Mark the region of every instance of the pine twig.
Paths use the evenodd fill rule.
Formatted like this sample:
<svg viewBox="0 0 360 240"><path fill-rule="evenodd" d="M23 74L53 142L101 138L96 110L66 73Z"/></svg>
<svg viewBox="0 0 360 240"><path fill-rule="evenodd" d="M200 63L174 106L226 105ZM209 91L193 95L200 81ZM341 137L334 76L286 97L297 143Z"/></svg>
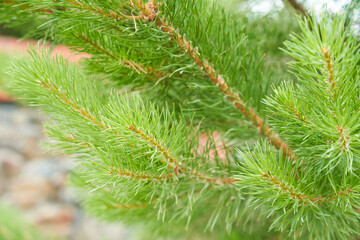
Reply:
<svg viewBox="0 0 360 240"><path fill-rule="evenodd" d="M330 87L332 91L334 91L336 86L337 81L335 81L334 76L333 62L331 57L329 53L329 49L327 47L323 47L322 50L322 54L324 55L325 59L325 70L328 74L328 80L326 81L327 83ZM334 97L334 93L330 93L333 95Z"/></svg>
<svg viewBox="0 0 360 240"><path fill-rule="evenodd" d="M304 204L318 204L320 205L326 202L329 203L333 202L342 196L347 194L351 194L353 192L351 188L349 187L344 190L342 190L335 194L330 196L326 197L319 196L315 197L298 192L293 187L289 187L283 182L276 177L270 174L271 173L266 173L264 172L260 177L264 179L264 181L268 182L274 185L274 188L279 189L284 193L288 193L289 194L291 198L296 199ZM354 209L357 210L358 212L358 209Z"/></svg>
<svg viewBox="0 0 360 240"><path fill-rule="evenodd" d="M116 61L120 61L121 64L126 67L134 69L138 74L144 73L151 77L160 78L165 77L163 76L169 75L169 73L165 73L156 69L152 67L147 67L141 64L135 62L131 60L122 60L117 57L116 56L105 49L99 44L93 42L84 36L82 35L76 35L76 37L86 43L97 52L105 55Z"/></svg>
<svg viewBox="0 0 360 240"><path fill-rule="evenodd" d="M322 48L321 52L323 55L325 59L325 67L324 71L328 74L326 82L328 86L330 94L331 94L332 99L335 103L335 94L337 82L335 79L334 72L334 66L332 58L329 52L329 48L325 46L325 47ZM336 126L337 129L341 143L341 148L345 150L349 147L350 141L348 134L346 130L347 129L342 126Z"/></svg>
<svg viewBox="0 0 360 240"><path fill-rule="evenodd" d="M112 169L109 172L110 175L118 175L123 177L127 177L135 179L144 180L150 180L148 181L159 180L167 179L171 178L171 175L169 174L165 176L153 176L142 173L138 174L126 170L116 169Z"/></svg>
<svg viewBox="0 0 360 240"><path fill-rule="evenodd" d="M311 18L311 14L305 9L303 5L297 2L297 0L287 0L294 9L302 13L302 15L307 16L305 17Z"/></svg>
<svg viewBox="0 0 360 240"><path fill-rule="evenodd" d="M277 188L281 190L282 192L287 193L292 197L290 198L296 199L301 202L305 204L308 202L306 201L310 201L313 203L326 200L325 199L325 198L320 196L315 198L311 198L310 196L304 195L306 194L296 192L293 188L289 187L288 187L282 182L274 176L273 176L270 174L264 173L264 174L260 176L266 181L269 182L275 186L275 188Z"/></svg>
<svg viewBox="0 0 360 240"><path fill-rule="evenodd" d="M161 145L152 138L148 136L140 129L138 129L133 126L128 126L128 129L139 136L145 141L149 143L159 151L168 161L170 165L170 167L173 167L174 169L175 174L177 175L183 171L187 171L186 170L182 165L182 163L177 160Z"/></svg>

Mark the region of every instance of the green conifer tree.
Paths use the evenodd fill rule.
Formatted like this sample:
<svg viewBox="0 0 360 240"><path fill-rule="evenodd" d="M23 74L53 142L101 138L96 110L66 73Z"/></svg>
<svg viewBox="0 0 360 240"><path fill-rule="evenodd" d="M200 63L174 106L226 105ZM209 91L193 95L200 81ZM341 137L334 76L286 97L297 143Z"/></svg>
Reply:
<svg viewBox="0 0 360 240"><path fill-rule="evenodd" d="M159 236L166 238L244 239L354 239L360 235L360 180L359 67L360 55L358 42L347 22L346 16L323 14L317 21L308 15L298 20L299 28L286 12L259 18L229 9L223 2L204 0L14 0L2 2L0 15L3 22L23 22L35 20L45 23L38 27L46 38L69 46L75 51L88 53L91 57L78 64L71 64L59 57L52 58L44 51L32 49L28 58L14 62L9 72L13 78L12 88L18 95L50 116L46 124L46 132L54 141L48 146L53 150L74 156L77 163L70 178L87 213L104 220L140 224L152 237ZM277 50L290 31L295 32L283 47L284 51ZM291 58L291 74L287 73L284 66Z"/></svg>

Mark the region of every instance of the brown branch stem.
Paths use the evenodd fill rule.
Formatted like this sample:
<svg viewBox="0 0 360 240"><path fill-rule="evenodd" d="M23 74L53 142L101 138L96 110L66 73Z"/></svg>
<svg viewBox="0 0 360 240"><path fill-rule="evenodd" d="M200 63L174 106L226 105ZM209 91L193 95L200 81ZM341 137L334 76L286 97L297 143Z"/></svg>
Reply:
<svg viewBox="0 0 360 240"><path fill-rule="evenodd" d="M193 175L192 179L195 179L211 183L219 184L223 184L224 185L228 184L232 185L234 182L239 181L239 180L231 178L214 178L211 176L197 172L195 169L190 172L187 168L184 167L182 162L178 161L175 157L172 156L170 152L152 138L144 133L142 130L133 126L129 126L128 129L140 136L143 139L154 147L167 159L170 164L170 166L174 168L174 171L175 175L179 175L179 174L187 172Z"/></svg>
<svg viewBox="0 0 360 240"><path fill-rule="evenodd" d="M111 168L111 171L109 171L110 176L111 175L119 175L125 177L127 177L140 180L147 180L151 181L158 180L170 179L172 176L169 174L165 176L152 176L147 174L141 173L134 173L127 170L115 169Z"/></svg>
<svg viewBox="0 0 360 240"><path fill-rule="evenodd" d="M19 3L15 2L12 0L5 0L4 4L9 6L13 6L20 7L22 9L27 10L33 6L30 5L24 5L23 3ZM34 9L36 10L32 10L32 11L46 14L51 14L54 12L49 9Z"/></svg>
<svg viewBox="0 0 360 240"><path fill-rule="evenodd" d="M311 18L311 14L307 12L307 11L302 4L298 3L297 0L287 0L292 7L296 10L298 11L303 15Z"/></svg>
<svg viewBox="0 0 360 240"><path fill-rule="evenodd" d="M158 150L168 161L169 165L174 168L174 171L176 175L177 175L183 171L187 171L186 170L182 165L183 165L181 161L176 160L176 158L172 156L170 152L166 149L154 139L144 133L142 130L131 125L132 126L128 126L128 129L134 133L135 133Z"/></svg>
<svg viewBox="0 0 360 240"><path fill-rule="evenodd" d="M288 109L293 113L295 117L304 122L305 125L309 125L310 123L310 121L304 116L291 104L287 105Z"/></svg>
<svg viewBox="0 0 360 240"><path fill-rule="evenodd" d="M85 118L89 120L95 125L96 125L105 130L107 128L104 124L100 123L87 111L86 111L84 107L80 107L67 98L66 95L61 92L50 82L45 81L43 80L39 80L41 85L57 95L62 102L69 105L70 107L78 113Z"/></svg>
<svg viewBox="0 0 360 240"><path fill-rule="evenodd" d="M76 7L78 7L86 10L93 13L98 14L105 17L112 18L118 20L116 19L121 19L121 17L119 15L112 11L110 11L110 14L104 12L100 10L93 9L79 2L71 0L66 0L66 2Z"/></svg>
<svg viewBox="0 0 360 240"><path fill-rule="evenodd" d="M86 43L98 52L102 53L103 54L108 56L114 60L118 60L118 58L116 57L108 51L104 49L101 45L94 43L85 37L86 36L81 35L77 35L75 36L81 40Z"/></svg>
<svg viewBox="0 0 360 240"><path fill-rule="evenodd" d="M169 75L162 72L156 69L151 67L147 67L141 64L135 62L131 60L122 60L117 57L116 56L105 49L99 44L93 42L82 35L76 35L79 39L86 43L98 52L107 56L116 61L120 61L123 66L134 69L138 74L144 73L148 75L156 78L160 78L166 76L164 75Z"/></svg>
<svg viewBox="0 0 360 240"><path fill-rule="evenodd" d="M333 62L331 57L329 53L329 49L327 47L323 47L322 50L322 54L324 55L325 59L325 70L328 74L328 80L326 81L329 86L331 91L334 91L337 83L334 79L334 75ZM335 93L331 92L331 95L334 96L334 94Z"/></svg>
<svg viewBox="0 0 360 240"><path fill-rule="evenodd" d="M302 193L298 193L291 187L287 187L284 183L274 176L273 176L270 174L264 172L261 176L263 178L267 181L273 184L277 188L281 190L283 191L281 192L287 193L289 194L291 198L296 199L301 202L306 204L308 200L314 203L325 200L326 199L320 196L315 198L311 198L311 197L306 195Z"/></svg>
<svg viewBox="0 0 360 240"><path fill-rule="evenodd" d="M328 90L332 98L333 103L337 102L335 96L337 87L337 81L335 80L334 67L333 61L331 56L329 52L330 52L328 47L324 46L321 50L321 52L325 58L325 62L324 71L328 74L326 82L328 86ZM339 138L341 142L341 148L345 149L349 147L350 141L348 134L349 135L345 127L341 126L337 126L336 128L339 135Z"/></svg>
<svg viewBox="0 0 360 240"><path fill-rule="evenodd" d="M327 202L329 203L334 201L344 195L352 193L352 189L348 188L339 192L336 194L329 197L321 197L323 196L314 197L307 195L303 193L298 193L294 188L286 186L283 182L274 176L269 173L263 172L263 175L259 176L262 177L265 181L269 182L275 186L275 188L280 189L283 193L287 193L289 194L291 198L296 199L301 202L305 204L311 203L316 204L324 204L322 203Z"/></svg>

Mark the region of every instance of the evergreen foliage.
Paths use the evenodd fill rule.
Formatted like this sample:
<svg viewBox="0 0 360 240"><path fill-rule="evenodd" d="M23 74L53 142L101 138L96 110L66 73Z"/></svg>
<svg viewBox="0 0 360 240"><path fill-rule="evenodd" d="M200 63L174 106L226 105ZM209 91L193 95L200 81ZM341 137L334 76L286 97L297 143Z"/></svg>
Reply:
<svg viewBox="0 0 360 240"><path fill-rule="evenodd" d="M183 237L192 238L208 234L215 239L267 239L275 236L280 239L351 239L359 235L359 172L358 76L359 50L357 39L346 23L346 17L323 14L319 21L307 17L299 20L299 29L292 22L279 28L264 26L272 19L277 22L290 17L285 13L256 19L240 12L233 12L216 1L202 0L155 1L125 0L61 0L55 1L33 0L3 1L0 13L6 23L10 18L9 13L15 13L15 19L27 16L45 21L41 29L57 43L65 43L76 51L91 54L79 65L71 64L59 57L51 58L48 53L35 49L29 50L29 58L16 61L11 66L12 87L17 94L50 115L45 132L56 141L49 144L50 149L74 156L77 164L69 181L78 189L79 197L88 213L105 220L144 224L151 234L164 237ZM290 63L292 75L285 81L284 63L288 58L278 50L280 40L285 40L290 30L298 31L285 44L285 52L294 60ZM269 42L264 40L263 36L269 36Z"/></svg>

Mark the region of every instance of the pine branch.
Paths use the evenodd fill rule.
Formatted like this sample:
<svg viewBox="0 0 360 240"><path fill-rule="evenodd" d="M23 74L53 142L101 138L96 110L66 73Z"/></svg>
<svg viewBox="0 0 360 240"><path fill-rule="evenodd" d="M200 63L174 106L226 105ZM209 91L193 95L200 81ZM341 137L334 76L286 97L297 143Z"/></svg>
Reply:
<svg viewBox="0 0 360 240"><path fill-rule="evenodd" d="M356 64L359 60L360 56L357 52L357 45L356 40L353 36L350 29L345 27L345 17L330 19L325 13L320 24L306 20L299 23L303 32L302 36L292 36L293 42L286 42L287 52L298 61L290 63L301 84L295 87L287 84L276 90L276 97L269 100L268 104L276 109L278 115L285 118L275 118L275 125L282 126L280 132L287 140L292 147L297 146L296 153L299 157L304 157L309 161L315 163L314 170L321 165L327 171L336 171L340 169L345 172L357 169L360 165L354 157L359 150L353 145L359 130L354 121L357 116L349 113L358 108L356 77L357 68ZM289 105L295 109L302 109L301 115L306 117L307 122L295 120Z"/></svg>
<svg viewBox="0 0 360 240"><path fill-rule="evenodd" d="M114 60L119 60L118 58L113 55L113 54L106 50L101 46L98 44L91 42L92 41L88 39L84 36L80 35L76 35L77 39L78 38L89 45L98 52L108 56Z"/></svg>
<svg viewBox="0 0 360 240"><path fill-rule="evenodd" d="M122 19L128 19L132 18L128 16L129 17L124 16L120 16L116 13L111 11L110 13L106 13L102 11L98 10L88 6L89 5L81 4L80 2L71 0L66 0L64 1L72 5L81 9L84 9L90 12L101 15L102 16L115 19L115 20Z"/></svg>
<svg viewBox="0 0 360 240"><path fill-rule="evenodd" d="M165 147L153 138L146 134L145 132L131 124L125 125L120 125L128 130L153 147L155 152L160 153L165 159L159 160L175 171L174 172L175 176L182 174L181 176L190 177L191 179L218 184L228 184L230 185L237 180L229 178L225 179L217 178L213 178L213 177L190 168L177 159L179 157L174 157L170 150ZM121 132L117 131L115 126L115 128L108 123L105 123L104 120L98 120L90 111L85 109L85 107L80 105L74 101L72 97L67 96L65 92L62 91L51 82L54 81L45 77L41 77L35 80L42 87L47 90L61 102L66 105L66 108L70 109L85 119L105 132L115 136L126 143L127 141ZM35 58L40 59L34 51L29 53ZM72 141L76 141L73 136L68 136L65 138ZM85 142L81 144L85 146L86 148L92 145ZM171 175L167 175L167 177L163 178L163 176L158 177L158 179L167 179ZM132 148L136 148L131 143L127 143ZM135 173L129 173L135 176ZM109 171L113 173L113 170Z"/></svg>
<svg viewBox="0 0 360 240"><path fill-rule="evenodd" d="M295 199L302 203L303 204L307 204L308 202L309 201L313 203L315 203L320 202L325 200L326 199L320 196L315 198L313 198L307 195L297 191L293 188L292 187L288 187L281 181L275 177L270 174L266 173L260 176L265 179L264 180L269 182L274 185L274 189L275 188L281 189L283 193L288 194L289 194L290 198Z"/></svg>
<svg viewBox="0 0 360 240"><path fill-rule="evenodd" d="M17 7L23 10L30 10L31 8L31 6L24 4L23 1L21 1L5 0L5 2L4 4L10 7ZM35 11L40 13L47 14L51 14L54 12L49 9L36 9Z"/></svg>
<svg viewBox="0 0 360 240"><path fill-rule="evenodd" d="M262 118L256 114L252 108L246 105L244 101L240 98L239 94L230 88L228 86L223 77L217 73L215 69L210 65L208 61L204 60L199 57L200 53L169 23L163 21L158 17L156 21L157 26L164 32L169 34L171 39L176 42L181 50L185 51L190 58L196 63L199 68L203 70L206 75L220 90L224 94L228 100L232 102L235 107L244 114L246 118L250 120L253 124L277 149L282 150L284 155L295 161L296 159L288 145L274 132L267 126ZM155 20L158 13L158 10L156 0L152 0L145 4L145 9L142 13L140 19L145 19L151 21ZM142 4L138 3L137 7L141 7Z"/></svg>
<svg viewBox="0 0 360 240"><path fill-rule="evenodd" d="M109 125L107 126L103 123L99 123L95 118L90 112L86 111L84 107L81 107L71 101L67 96L62 93L50 82L46 82L42 80L38 80L41 85L49 90L59 97L62 102L70 106L73 110L99 127L103 130L112 132L116 135L120 135L120 132L115 132ZM146 141L151 144L161 152L168 161L171 168L174 168L175 174L179 174L178 168L181 167L182 163L177 161L175 158L171 157L167 150L166 150L159 144L153 139L147 136L140 130L136 129L132 126L126 127L131 131L137 134Z"/></svg>
<svg viewBox="0 0 360 240"><path fill-rule="evenodd" d="M309 125L310 123L309 119L308 121L307 119L304 115L299 112L299 110L298 110L292 105L290 104L292 103L289 103L288 108L290 111L291 112L293 113L296 118L304 122L305 125Z"/></svg>
<svg viewBox="0 0 360 240"><path fill-rule="evenodd" d="M191 170L185 168L185 167L176 165L176 160L172 157L170 155L166 149L165 149L153 139L147 136L140 130L136 130L130 125L129 129L134 132L140 135L140 136L162 152L170 161L170 168L175 166L174 171L175 175L178 175L183 172L183 173L190 172L190 178L202 182L206 182L214 184L223 185L231 185L240 180L232 178L214 178L211 176L196 171L195 169ZM111 168L108 174L114 175L118 175L135 179L148 180L155 180L157 181L165 179L170 180L174 177L172 174L167 174L164 176L152 176L145 174L139 174L131 172L127 170L115 169ZM71 141L74 144L79 144L83 146L87 149L93 147L88 144L77 140L71 135L64 138Z"/></svg>
<svg viewBox="0 0 360 240"><path fill-rule="evenodd" d="M136 174L132 172L126 170L116 169L111 169L111 171L109 171L109 174L114 175L118 175L118 176L130 178L143 180L147 180L151 181L156 180L170 179L173 177L169 174L166 176L152 176L145 174Z"/></svg>
<svg viewBox="0 0 360 240"><path fill-rule="evenodd" d="M131 125L127 127L129 130L138 135L144 140L150 144L154 147L159 151L160 151L163 156L167 159L170 164L168 165L172 168L174 168L174 173L177 175L181 173L182 171L186 171L188 170L183 167L182 168L183 163L177 160L172 156L171 155L167 149L166 149L158 143L155 140L148 136L143 132L139 129L137 129L133 126Z"/></svg>
<svg viewBox="0 0 360 240"><path fill-rule="evenodd" d="M171 74L163 72L151 67L147 67L141 64L137 63L132 60L122 60L117 57L113 54L104 49L101 45L94 43L89 39L82 35L75 35L81 40L88 44L98 52L108 56L114 60L121 61L122 65L133 69L139 74L146 74L150 77L154 79L163 78ZM71 1L67 1L74 6L78 6L79 8L87 10L96 14L110 18L116 20L122 18L117 14L121 14L121 12L118 13L112 12L109 14L97 9L90 9L84 5L77 2ZM135 21L143 19L149 19L149 15L131 16L127 16L123 14L121 16L126 16L126 19L131 19ZM140 5L137 5L140 10L147 12L144 8L140 7ZM134 6L131 0L130 3ZM135 10L133 8L132 12Z"/></svg>
<svg viewBox="0 0 360 240"><path fill-rule="evenodd" d="M76 35L76 37L86 43L98 53L109 57L113 60L114 60L121 63L120 64L124 66L132 69L136 71L137 74L145 74L149 77L155 80L159 79L160 78L162 79L167 76L171 74L163 72L151 67L147 67L139 63L137 63L131 60L122 60L102 47L101 45L91 41L91 40L82 35Z"/></svg>
<svg viewBox="0 0 360 240"><path fill-rule="evenodd" d="M270 173L266 173L264 172L260 177L274 185L274 189L279 189L284 193L289 195L291 199L296 199L303 204L309 204L310 201L313 204L317 204L321 205L325 202L329 202L330 203L341 198L342 196L346 194L351 195L353 192L350 186L346 190L341 190L337 193L333 195L327 197L319 196L312 196L302 193L298 190L291 186L292 187L287 187L287 184L286 184ZM353 208L357 211L359 211L359 209Z"/></svg>
<svg viewBox="0 0 360 240"><path fill-rule="evenodd" d="M94 116L83 107L79 106L75 103L68 99L68 97L64 94L51 83L44 80L39 79L38 82L45 88L56 95L62 102L66 104L76 112L80 114L83 117L91 121L92 124L96 125L104 130L109 130L109 129L104 123L100 123L96 120Z"/></svg>
<svg viewBox="0 0 360 240"><path fill-rule="evenodd" d="M308 239L332 239L343 238L351 233L357 234L359 229L358 222L360 217L359 212L359 206L357 203L360 194L356 179L351 185L345 186L336 193L328 196L324 196L323 182L314 182L310 176L301 172L297 173L298 179L295 178L293 167L281 154L275 152L268 144L260 143L251 152L246 150L239 152L241 159L239 175L234 178L241 180L236 183L243 191L247 190L249 195L256 195L251 201L257 206L262 206L263 215L273 215L276 220L272 223L272 228L275 227L280 230L287 226L294 238L302 237ZM348 222L341 224L338 220L346 218ZM335 229L329 229L330 224Z"/></svg>

